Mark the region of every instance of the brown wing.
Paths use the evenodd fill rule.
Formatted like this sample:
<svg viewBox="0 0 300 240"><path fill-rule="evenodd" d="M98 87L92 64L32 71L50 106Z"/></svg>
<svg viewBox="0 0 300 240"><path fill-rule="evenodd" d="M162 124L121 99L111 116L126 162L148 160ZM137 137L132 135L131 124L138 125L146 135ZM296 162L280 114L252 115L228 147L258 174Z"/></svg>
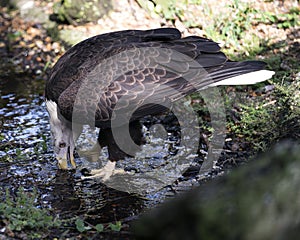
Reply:
<svg viewBox="0 0 300 240"><path fill-rule="evenodd" d="M46 84L46 97L57 102L60 95L75 81L79 81L91 70L105 59L110 57L133 46L138 43L145 42L149 42L162 40L167 41L171 41L175 39L179 39L181 36L180 32L176 29L170 28L166 28L162 29L156 29L144 31L140 30L129 30L109 33L95 36L85 40L77 44L68 50L58 61L55 65Z"/></svg>
<svg viewBox="0 0 300 240"><path fill-rule="evenodd" d="M254 61L250 62L232 62L221 52L217 43L204 38L193 36L181 39L180 32L176 29L165 28L145 31L132 30L105 34L88 39L78 44L69 50L57 63L46 86L46 97L57 102L63 116L72 121L72 113L76 112L76 122L92 122L96 119L96 125L100 126L111 118L112 110L123 110L125 114L140 106L144 106L139 114L160 112L161 108L156 104L146 104L153 103L170 102L215 82L231 77L264 68L264 63Z"/></svg>

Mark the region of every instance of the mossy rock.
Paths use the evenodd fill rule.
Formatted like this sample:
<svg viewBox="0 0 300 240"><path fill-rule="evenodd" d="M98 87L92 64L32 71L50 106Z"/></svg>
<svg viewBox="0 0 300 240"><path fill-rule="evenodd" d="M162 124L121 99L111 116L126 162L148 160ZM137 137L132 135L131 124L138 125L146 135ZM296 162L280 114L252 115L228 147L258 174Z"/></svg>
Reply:
<svg viewBox="0 0 300 240"><path fill-rule="evenodd" d="M62 22L67 22L74 25L81 24L89 22L94 22L96 21L105 15L107 15L109 11L113 9L113 5L111 0L63 0L54 5L54 12L58 20Z"/></svg>
<svg viewBox="0 0 300 240"><path fill-rule="evenodd" d="M212 240L227 239L297 239L300 235L300 145L288 142L279 144L276 148L241 168L234 170L228 175L210 182L194 190L188 194L171 201L144 216L134 225L135 239L177 240L182 239L208 239Z"/></svg>

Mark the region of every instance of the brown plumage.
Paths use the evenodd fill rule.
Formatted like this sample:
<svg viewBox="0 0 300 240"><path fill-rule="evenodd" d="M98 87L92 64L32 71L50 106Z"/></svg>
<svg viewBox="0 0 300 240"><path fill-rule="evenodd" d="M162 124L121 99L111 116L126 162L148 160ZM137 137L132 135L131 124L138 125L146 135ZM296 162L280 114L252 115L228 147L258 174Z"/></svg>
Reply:
<svg viewBox="0 0 300 240"><path fill-rule="evenodd" d="M109 131L111 114L115 107L121 108L135 105L137 110L141 106L132 119L136 120L144 115L160 113L163 109L157 104L143 105L147 100L159 98L158 102L172 102L186 95L216 83L216 85L226 79L240 75L264 69L265 63L258 61L232 62L221 52L218 44L210 40L196 36L181 38L180 32L174 28L162 28L144 31L138 30L128 30L104 34L93 37L79 43L67 51L56 63L47 82L45 91L47 101L56 102L60 118L70 122L75 120L79 123L89 123L95 121L95 126ZM74 118L73 110L75 99L78 113L79 118ZM122 105L117 106L119 99L129 95ZM271 76L251 81L253 83L265 80ZM109 147L110 156L118 150ZM100 135L100 143L108 145L106 141ZM146 84L154 86L151 90L145 88ZM78 94L83 87L87 91ZM111 135L102 131L99 134ZM134 142L140 142L136 138ZM229 84L240 84L237 82ZM118 157L110 157L114 159Z"/></svg>

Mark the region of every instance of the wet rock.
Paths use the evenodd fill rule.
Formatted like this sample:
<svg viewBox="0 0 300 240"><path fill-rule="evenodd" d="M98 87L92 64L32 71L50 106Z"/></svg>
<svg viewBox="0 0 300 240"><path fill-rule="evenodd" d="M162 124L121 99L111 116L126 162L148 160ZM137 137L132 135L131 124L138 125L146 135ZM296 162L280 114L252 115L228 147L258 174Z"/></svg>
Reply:
<svg viewBox="0 0 300 240"><path fill-rule="evenodd" d="M175 200L169 202L148 214L135 223L134 228L136 239L162 239L167 240L188 239L296 239L300 234L300 148L299 144L285 142L277 145L273 150L248 164L232 172L227 176L210 182Z"/></svg>

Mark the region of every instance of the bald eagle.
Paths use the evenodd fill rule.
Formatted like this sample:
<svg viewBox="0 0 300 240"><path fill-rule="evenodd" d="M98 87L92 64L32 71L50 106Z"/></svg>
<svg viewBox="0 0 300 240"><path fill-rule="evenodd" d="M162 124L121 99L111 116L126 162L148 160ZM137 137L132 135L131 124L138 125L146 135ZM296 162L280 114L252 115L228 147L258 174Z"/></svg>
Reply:
<svg viewBox="0 0 300 240"><path fill-rule="evenodd" d="M275 72L264 70L266 63L259 61L246 61L240 62L230 61L220 49L219 45L211 40L197 36L190 36L182 38L181 33L175 28L161 28L149 30L128 30L108 33L92 37L81 42L69 49L57 62L53 68L45 88L46 106L49 113L51 130L54 142L54 150L60 169L68 169L69 162L75 169L76 165L73 154L78 133L74 128L75 124L91 124L100 129L98 140L101 147L107 146L109 155L109 162L100 172L100 176L106 179L114 173L115 161L127 155L118 146L113 138L111 122L115 108L126 110L130 106L136 106L135 112L131 118L129 126L132 139L137 144L142 144L141 128L137 121L142 117L149 114L158 114L165 110L158 102L168 101L171 103L193 92L209 87L221 85L234 85L253 84L269 79ZM152 104L144 104L148 98L156 99L160 101ZM120 99L129 96L125 104L118 104Z"/></svg>

